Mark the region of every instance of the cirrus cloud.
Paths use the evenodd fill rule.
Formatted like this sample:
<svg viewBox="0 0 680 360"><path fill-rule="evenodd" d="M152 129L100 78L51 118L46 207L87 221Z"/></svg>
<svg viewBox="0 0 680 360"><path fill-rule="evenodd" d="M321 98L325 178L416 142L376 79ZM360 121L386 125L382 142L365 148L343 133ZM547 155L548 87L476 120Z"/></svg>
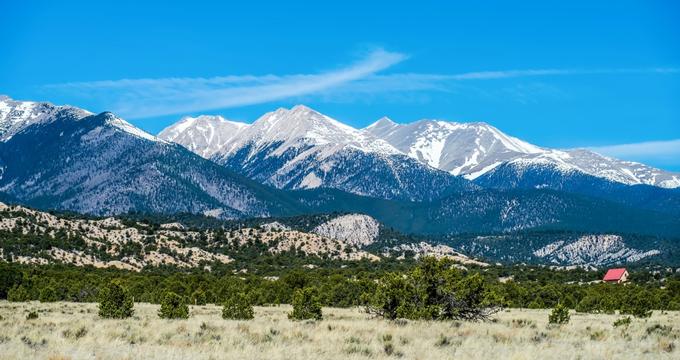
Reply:
<svg viewBox="0 0 680 360"><path fill-rule="evenodd" d="M680 73L678 68L551 69L535 69L468 72L453 74L411 73L379 74L385 70L405 60L408 56L404 54L377 49L355 63L340 69L314 74L270 75L235 75L203 78L155 78L108 80L44 85L45 90L63 92L80 97L98 99L110 110L124 117L136 119L178 114L184 114L252 105L305 96L315 96L327 101L339 98L359 99L384 94L409 94L429 91L442 92L452 92L465 82L534 77L611 74L671 74Z"/></svg>
<svg viewBox="0 0 680 360"><path fill-rule="evenodd" d="M109 99L110 109L124 117L133 118L144 118L209 110L229 108L265 103L327 90L369 76L386 69L404 60L406 55L380 49L372 52L358 62L341 69L317 74L275 75L254 76L250 75L201 78L126 79L54 84L43 86L51 91L62 91L85 97L99 97Z"/></svg>

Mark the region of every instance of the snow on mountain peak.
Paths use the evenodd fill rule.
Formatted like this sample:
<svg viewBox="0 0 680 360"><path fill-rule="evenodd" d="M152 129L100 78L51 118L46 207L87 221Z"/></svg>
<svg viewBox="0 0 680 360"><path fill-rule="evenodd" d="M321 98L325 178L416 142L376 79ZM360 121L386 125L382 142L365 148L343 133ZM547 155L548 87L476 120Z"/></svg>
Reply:
<svg viewBox="0 0 680 360"><path fill-rule="evenodd" d="M0 141L4 142L12 138L12 136L27 127L31 125L53 120L53 115L60 111L68 111L79 118L91 115L88 111L70 106L56 106L46 102L42 102L22 101L14 100L7 96L3 95L0 98Z"/></svg>
<svg viewBox="0 0 680 360"><path fill-rule="evenodd" d="M114 114L110 112L104 112L103 114L105 123L134 136L148 140L156 142L163 141L158 138L136 127L123 119L118 117Z"/></svg>
<svg viewBox="0 0 680 360"><path fill-rule="evenodd" d="M221 154L227 155L249 144L254 144L256 149L268 146L272 144L279 144L275 154L280 154L293 147L323 146L337 149L348 146L367 152L378 152L390 154L396 154L401 153L383 140L377 138L365 132L344 124L328 116L322 114L304 105L297 105L290 109L280 108L275 111L264 114L222 149Z"/></svg>
<svg viewBox="0 0 680 360"><path fill-rule="evenodd" d="M217 115L201 115L196 117L192 117L188 116L184 117L178 122L166 128L159 133L158 137L165 140L177 143L205 158L209 158L221 150L223 146L233 139L245 129L249 126L249 124L227 120L221 116Z"/></svg>
<svg viewBox="0 0 680 360"><path fill-rule="evenodd" d="M485 123L461 123L426 119L407 124L391 124L381 120L365 130L384 140L410 156L433 167L450 172L454 175L461 175L476 172L489 167L511 154L541 153L542 149L505 134Z"/></svg>
<svg viewBox="0 0 680 360"><path fill-rule="evenodd" d="M569 174L575 171L628 185L645 184L669 188L680 187L680 174L674 174L638 163L610 158L585 149L561 150L539 147L508 135L487 123L460 123L435 120L422 120L407 124L390 124L386 122L377 122L364 130L386 141L411 157L436 168L447 171L454 175L461 175L469 180L473 180L489 172L504 163L512 164L518 171L531 167L549 167L564 174Z"/></svg>
<svg viewBox="0 0 680 360"><path fill-rule="evenodd" d="M504 133L495 127L483 122L464 123L425 119L405 124L398 124L385 116L362 130L356 129L303 105L297 105L289 109L281 108L263 115L251 125L230 122L220 118L185 118L162 132L159 137L181 144L204 157L227 158L247 147L246 157L251 158L264 148L270 156L279 156L291 149L304 152L291 159L292 163L314 153L320 159L326 158L344 149L350 148L364 152L388 155L406 155L431 167L473 180L492 171L502 164L511 164L519 169L533 167L546 167L567 174L575 171L625 184L646 184L671 188L680 186L680 175L667 172L641 164L613 159L585 150L560 150L539 147ZM310 187L318 186L321 182L319 175L309 173L303 183ZM227 129L220 132L219 140L214 140L216 135L215 124L222 124Z"/></svg>
<svg viewBox="0 0 680 360"><path fill-rule="evenodd" d="M384 131L386 129L392 129L399 126L398 125L398 124L393 121L388 117L384 116L376 121L365 128L363 129L366 130L375 130L379 129Z"/></svg>

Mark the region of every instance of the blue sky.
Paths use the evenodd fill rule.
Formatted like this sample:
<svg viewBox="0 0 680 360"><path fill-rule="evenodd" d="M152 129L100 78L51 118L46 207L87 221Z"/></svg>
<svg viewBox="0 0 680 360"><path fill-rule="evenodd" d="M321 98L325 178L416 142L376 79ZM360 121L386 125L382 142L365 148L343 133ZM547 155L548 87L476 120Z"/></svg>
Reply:
<svg viewBox="0 0 680 360"><path fill-rule="evenodd" d="M355 127L364 127L385 114L400 123L426 118L488 122L505 132L539 145L559 148L594 147L605 153L680 172L680 3L673 1L529 1L511 4L500 0L452 3L442 1L394 2L260 2L256 1L215 4L207 2L47 1L4 1L0 6L0 32L2 39L0 62L0 93L15 98L67 103L96 111L112 110L145 130L155 133L184 115L219 114L235 120L252 121L268 110L303 103Z"/></svg>

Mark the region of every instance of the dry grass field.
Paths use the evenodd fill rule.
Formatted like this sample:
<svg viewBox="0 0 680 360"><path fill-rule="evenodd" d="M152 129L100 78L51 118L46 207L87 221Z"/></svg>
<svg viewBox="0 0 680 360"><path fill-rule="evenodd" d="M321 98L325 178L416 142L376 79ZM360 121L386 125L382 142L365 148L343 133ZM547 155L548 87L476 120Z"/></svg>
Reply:
<svg viewBox="0 0 680 360"><path fill-rule="evenodd" d="M629 327L613 327L613 322L620 316L572 314L570 324L562 326L548 326L548 310L512 310L498 313L492 322L476 323L412 321L392 322L370 318L358 309L338 309L324 308L324 321L293 322L287 319L288 306L256 308L256 318L251 321L228 321L220 318L221 310L217 305L192 307L190 320L161 320L156 315L157 305L135 304L135 317L125 320L104 320L97 317L97 304L61 303L10 303L3 301L0 305L0 359L324 359L386 359L390 358L423 359L636 359L646 358L680 359L680 313L656 313L648 320L633 319ZM37 311L40 318L32 320L25 319L29 311Z"/></svg>

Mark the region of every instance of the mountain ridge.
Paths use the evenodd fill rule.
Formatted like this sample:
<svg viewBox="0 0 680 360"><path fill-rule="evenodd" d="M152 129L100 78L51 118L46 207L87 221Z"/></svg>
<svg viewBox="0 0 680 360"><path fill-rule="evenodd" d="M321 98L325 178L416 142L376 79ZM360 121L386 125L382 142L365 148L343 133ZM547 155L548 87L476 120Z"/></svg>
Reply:
<svg viewBox="0 0 680 360"><path fill-rule="evenodd" d="M488 123L478 122L465 123L424 119L404 124L397 123L385 117L362 129L353 128L303 105L297 105L290 109L279 108L260 117L253 123L243 127L248 129L243 133L235 134L208 157L224 164L236 153L245 147L249 147L249 158L268 145L280 141L277 151L269 155L279 156L302 138L309 147L326 147L330 144L353 147L364 152L408 156L427 166L473 181L491 172L500 165L510 163L517 167L549 165L564 174L576 172L628 185L644 184L662 188L680 188L680 174L654 168L644 164L607 157L586 149L575 149L563 150L540 147L504 133ZM196 145L191 141L174 141L192 150ZM309 123L296 133L294 129L298 129L306 116ZM283 118L288 122L286 127L282 127L280 122ZM177 123L165 129L161 134L177 125ZM251 147L248 143L257 144Z"/></svg>
<svg viewBox="0 0 680 360"><path fill-rule="evenodd" d="M310 189L321 187L330 187L364 196L415 201L428 201L458 191L476 188L465 179L457 178L409 158L383 140L339 122L300 104L290 109L282 108L264 115L226 143L210 159L261 183L285 190Z"/></svg>

